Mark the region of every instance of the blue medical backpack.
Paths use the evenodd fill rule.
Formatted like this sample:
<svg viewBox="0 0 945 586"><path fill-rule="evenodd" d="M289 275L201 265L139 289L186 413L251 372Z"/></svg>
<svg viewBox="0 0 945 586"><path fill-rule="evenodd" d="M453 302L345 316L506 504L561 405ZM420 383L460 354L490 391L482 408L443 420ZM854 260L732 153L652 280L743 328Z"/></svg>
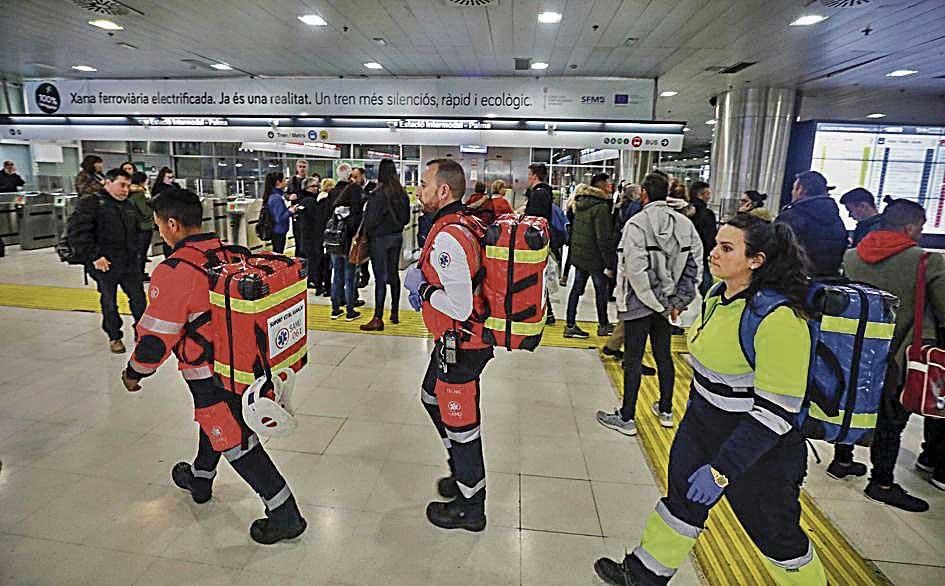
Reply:
<svg viewBox="0 0 945 586"><path fill-rule="evenodd" d="M812 352L805 402L794 424L807 438L824 440L831 443L870 445L882 396L899 300L889 293L865 284L855 283L813 283L808 292L806 304L814 318L808 320L812 343ZM740 321L740 343L746 359L753 369L755 364L754 337L762 320L778 307L788 305L787 297L771 290L760 290L748 303Z"/></svg>

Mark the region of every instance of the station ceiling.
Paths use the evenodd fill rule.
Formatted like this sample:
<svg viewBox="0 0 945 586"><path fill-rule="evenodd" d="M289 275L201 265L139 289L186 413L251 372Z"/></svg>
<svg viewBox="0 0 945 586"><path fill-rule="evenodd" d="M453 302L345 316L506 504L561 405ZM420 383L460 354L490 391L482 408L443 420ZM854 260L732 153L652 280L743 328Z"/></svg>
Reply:
<svg viewBox="0 0 945 586"><path fill-rule="evenodd" d="M805 97L801 116L861 120L878 110L891 122L945 123L945 0L228 0L1 0L0 70L17 78L160 78L264 76L621 76L658 78L658 91L676 90L676 96L657 98L657 119L689 121L688 147L700 147L711 139L709 98L731 87L760 86L797 87ZM516 57L549 64L544 71L514 70ZM87 21L107 17L125 28L110 34ZM813 26L788 26L805 13L829 17ZM557 11L563 16L558 24L539 24L537 14L544 11ZM297 18L306 14L321 15L326 26L308 26ZM718 71L740 63L755 63L732 75ZM898 68L918 71L905 77L886 77ZM75 64L94 66L94 74L72 70ZM235 69L217 72L210 64L227 63ZM365 69L367 62L381 63L382 70Z"/></svg>

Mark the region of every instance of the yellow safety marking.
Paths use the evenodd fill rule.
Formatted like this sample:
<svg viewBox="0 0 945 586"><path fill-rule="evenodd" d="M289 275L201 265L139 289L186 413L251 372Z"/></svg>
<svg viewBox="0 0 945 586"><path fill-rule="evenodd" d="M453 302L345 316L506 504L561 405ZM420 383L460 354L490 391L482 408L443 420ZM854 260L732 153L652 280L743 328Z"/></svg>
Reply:
<svg viewBox="0 0 945 586"><path fill-rule="evenodd" d="M823 316L821 323L821 331L855 335L857 331L859 323L857 319L834 316ZM867 322L864 334L866 338L887 340L892 339L895 327L895 323Z"/></svg>
<svg viewBox="0 0 945 586"><path fill-rule="evenodd" d="M693 552L709 584L728 585L775 585L774 579L769 574L760 553L750 540L738 521L726 499L722 499L711 511L704 531L696 542ZM801 501L802 508L801 525L811 539L826 570L829 584L886 585L891 583L875 565L861 557L807 494L802 490ZM666 488L670 447L674 436L674 430L663 428L654 417L642 416L636 420L641 443L651 466L664 489ZM674 361L676 369L673 404L673 412L677 422L682 419L688 399L692 370L674 347ZM657 400L659 395L657 377L643 377L638 405L648 405ZM620 363L601 356L618 398L622 396L623 374ZM647 351L648 363L653 364L652 355Z"/></svg>
<svg viewBox="0 0 945 586"><path fill-rule="evenodd" d="M302 347L291 355L277 364L270 367L274 371L287 368L299 360L307 354L308 349L307 345ZM235 380L243 384L252 384L256 379L255 374L247 371L235 370L234 375ZM215 360L214 365L214 371L224 377L230 377L230 367L226 364Z"/></svg>
<svg viewBox="0 0 945 586"><path fill-rule="evenodd" d="M512 322L512 326L511 330L513 335L531 336L542 332L547 327L544 323L544 319L536 323ZM504 332L506 328L507 320L493 317L488 317L484 325L487 329Z"/></svg>
<svg viewBox="0 0 945 586"><path fill-rule="evenodd" d="M811 403L809 412L811 417L837 425L842 425L845 415L844 410L839 410L837 417L828 416L822 409L815 404ZM864 428L871 429L875 428L877 420L877 414L858 414L854 413L851 418L851 426L855 428Z"/></svg>
<svg viewBox="0 0 945 586"><path fill-rule="evenodd" d="M268 296L259 300L246 300L231 298L230 303L231 310L241 313L248 314L260 313L278 305L305 291L307 286L304 278L290 286L274 294ZM212 291L210 293L210 302L219 307L226 307L226 301L225 295Z"/></svg>
<svg viewBox="0 0 945 586"><path fill-rule="evenodd" d="M514 257L516 262L531 264L535 264L543 262L547 259L549 252L548 246L538 250L516 250ZM509 259L509 251L508 247L496 246L486 246L486 257L488 258L506 261Z"/></svg>

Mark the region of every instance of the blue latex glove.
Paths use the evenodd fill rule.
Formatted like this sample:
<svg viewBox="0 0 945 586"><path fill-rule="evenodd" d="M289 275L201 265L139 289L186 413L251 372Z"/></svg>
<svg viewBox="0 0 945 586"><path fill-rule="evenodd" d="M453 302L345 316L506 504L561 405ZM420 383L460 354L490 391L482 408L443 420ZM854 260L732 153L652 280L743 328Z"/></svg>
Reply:
<svg viewBox="0 0 945 586"><path fill-rule="evenodd" d="M686 497L691 501L709 506L715 503L721 496L724 489L717 484L711 470L711 466L707 464L699 468L689 477L688 481L690 484Z"/></svg>
<svg viewBox="0 0 945 586"><path fill-rule="evenodd" d="M408 293L408 299L411 306L415 311L420 311L422 306L423 301L420 295L415 293Z"/></svg>
<svg viewBox="0 0 945 586"><path fill-rule="evenodd" d="M409 293L408 299L411 305L415 310L419 311L422 304L422 299L419 293L419 289L423 284L427 282L422 273L421 269L415 265L410 268L405 272L404 281L404 287Z"/></svg>

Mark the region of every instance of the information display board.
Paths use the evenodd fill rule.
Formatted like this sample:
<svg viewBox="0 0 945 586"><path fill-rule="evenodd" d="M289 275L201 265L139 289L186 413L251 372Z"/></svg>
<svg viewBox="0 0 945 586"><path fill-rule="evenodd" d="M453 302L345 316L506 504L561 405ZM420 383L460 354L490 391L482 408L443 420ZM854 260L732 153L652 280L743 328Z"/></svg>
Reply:
<svg viewBox="0 0 945 586"><path fill-rule="evenodd" d="M809 169L820 171L835 188L830 194L838 199L846 192L856 187L864 187L875 195L878 208L883 209L882 199L886 195L918 201L927 211L927 222L924 233L945 235L945 127L935 127L817 123ZM844 211L843 216L848 228L852 230L856 223Z"/></svg>

